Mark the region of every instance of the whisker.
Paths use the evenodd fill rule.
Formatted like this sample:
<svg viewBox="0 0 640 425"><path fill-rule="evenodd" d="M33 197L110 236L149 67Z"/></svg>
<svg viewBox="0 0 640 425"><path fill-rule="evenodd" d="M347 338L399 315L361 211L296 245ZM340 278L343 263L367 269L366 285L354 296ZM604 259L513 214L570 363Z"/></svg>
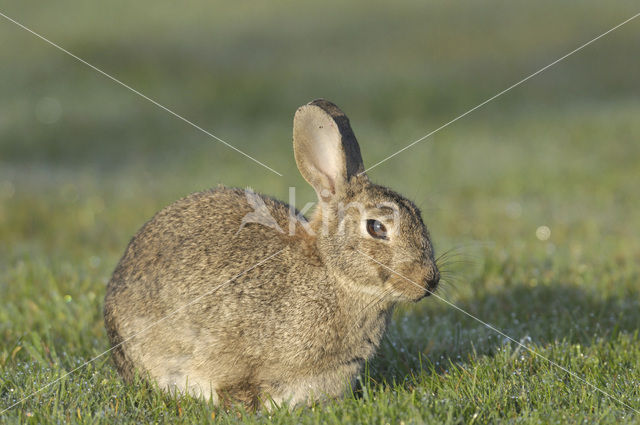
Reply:
<svg viewBox="0 0 640 425"><path fill-rule="evenodd" d="M459 251L470 246L490 246L496 244L493 242L473 241L466 243L457 245L450 248L446 250L437 257L437 261L448 256L455 255L459 255L472 256L468 253L460 252Z"/></svg>
<svg viewBox="0 0 640 425"><path fill-rule="evenodd" d="M470 260L446 260L448 261L440 262L436 262L436 264L439 268L442 267L453 264L454 264L474 265L478 263L477 262Z"/></svg>
<svg viewBox="0 0 640 425"><path fill-rule="evenodd" d="M441 284L438 289L445 295L450 295L449 293L449 289L451 288L456 290L460 289L457 287L461 280L452 280L449 278L441 278L441 281L440 279Z"/></svg>
<svg viewBox="0 0 640 425"><path fill-rule="evenodd" d="M460 276L444 272L441 272L441 282L445 283L456 282L454 283L460 282L463 278L463 276Z"/></svg>
<svg viewBox="0 0 640 425"><path fill-rule="evenodd" d="M466 258L472 258L476 259L481 258L480 256L476 255L466 252L450 252L448 253L444 253L437 257L436 261L441 261L446 259L461 258L459 257Z"/></svg>
<svg viewBox="0 0 640 425"><path fill-rule="evenodd" d="M448 249L443 252L436 258L436 262L459 249L461 249L457 247L453 247Z"/></svg>

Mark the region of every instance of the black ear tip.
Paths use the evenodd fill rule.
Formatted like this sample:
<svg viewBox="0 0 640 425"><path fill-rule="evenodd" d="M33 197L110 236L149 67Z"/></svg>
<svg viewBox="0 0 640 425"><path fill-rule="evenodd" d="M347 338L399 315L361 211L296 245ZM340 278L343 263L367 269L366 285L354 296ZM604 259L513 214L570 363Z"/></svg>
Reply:
<svg viewBox="0 0 640 425"><path fill-rule="evenodd" d="M319 107L335 119L335 118L340 117L347 117L344 113L338 106L331 102L325 99L320 98L312 101L308 103L308 105L315 106Z"/></svg>
<svg viewBox="0 0 640 425"><path fill-rule="evenodd" d="M323 104L329 104L335 106L333 103L323 98L317 98L308 103L308 105L313 105L322 107Z"/></svg>

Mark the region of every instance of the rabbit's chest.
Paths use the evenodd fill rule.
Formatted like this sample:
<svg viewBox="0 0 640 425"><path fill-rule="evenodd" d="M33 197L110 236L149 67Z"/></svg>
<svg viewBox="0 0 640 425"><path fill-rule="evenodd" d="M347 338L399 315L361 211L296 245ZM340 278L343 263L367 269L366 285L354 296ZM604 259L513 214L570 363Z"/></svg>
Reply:
<svg viewBox="0 0 640 425"><path fill-rule="evenodd" d="M300 369L308 375L324 376L326 370L338 371L343 380L345 376L356 375L365 362L375 354L386 329L388 315L384 312L380 312L361 322L346 322L341 318L331 325L317 324L316 331L307 338L303 339L299 348Z"/></svg>

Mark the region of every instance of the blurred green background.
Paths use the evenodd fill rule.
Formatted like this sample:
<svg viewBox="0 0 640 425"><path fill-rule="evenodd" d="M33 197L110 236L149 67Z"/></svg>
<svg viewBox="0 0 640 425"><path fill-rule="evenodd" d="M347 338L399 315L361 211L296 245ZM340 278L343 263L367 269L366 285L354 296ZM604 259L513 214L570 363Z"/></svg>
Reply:
<svg viewBox="0 0 640 425"><path fill-rule="evenodd" d="M286 200L289 186L297 186L298 207L315 198L296 170L291 147L292 116L297 107L319 96L334 101L348 114L368 167L638 12L637 1L572 1L398 2L233 2L193 1L23 2L2 0L0 11L284 174L279 177L0 17L0 363L3 373L3 407L10 399L8 381L27 392L30 385L15 377L21 367L41 358L61 368L101 352L107 345L101 321L101 305L106 281L133 233L161 207L186 194L222 183L257 190ZM441 294L518 338L528 335L538 344L593 344L599 338L616 342L620 334L630 336L640 327L639 299L640 251L640 166L640 22L633 21L431 137L372 170L369 177L408 196L420 206L438 252L451 248L462 262L452 262ZM385 380L403 376L416 368L415 353L422 352L430 360L492 354L497 342L486 336L492 333L432 298L424 303L401 310L390 338L414 353L397 351L397 343L386 343L376 369ZM64 352L73 360L46 360L51 351Z"/></svg>

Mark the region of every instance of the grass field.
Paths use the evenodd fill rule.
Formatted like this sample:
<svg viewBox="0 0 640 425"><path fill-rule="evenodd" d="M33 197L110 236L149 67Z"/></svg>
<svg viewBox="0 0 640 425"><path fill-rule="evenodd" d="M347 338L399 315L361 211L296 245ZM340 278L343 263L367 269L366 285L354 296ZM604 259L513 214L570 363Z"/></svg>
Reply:
<svg viewBox="0 0 640 425"><path fill-rule="evenodd" d="M290 146L293 111L300 105L320 96L336 102L350 117L367 165L373 164L639 11L635 2L516 2L364 2L217 4L212 2L114 1L100 3L67 0L44 4L1 0L1 11L281 172L280 178L0 17L0 411L108 349L101 313L105 284L132 234L159 208L188 193L221 184L255 189L286 200L289 185L297 188L299 206L314 198L297 171ZM311 408L253 413L238 408L226 411L194 399L170 397L157 390L122 383L106 355L0 414L0 423L228 422L233 423L640 423L640 195L640 89L639 18L371 171L370 178L404 193L420 206L438 252L454 249L439 295L619 400L615 401L434 297L397 310L386 340L351 396Z"/></svg>

